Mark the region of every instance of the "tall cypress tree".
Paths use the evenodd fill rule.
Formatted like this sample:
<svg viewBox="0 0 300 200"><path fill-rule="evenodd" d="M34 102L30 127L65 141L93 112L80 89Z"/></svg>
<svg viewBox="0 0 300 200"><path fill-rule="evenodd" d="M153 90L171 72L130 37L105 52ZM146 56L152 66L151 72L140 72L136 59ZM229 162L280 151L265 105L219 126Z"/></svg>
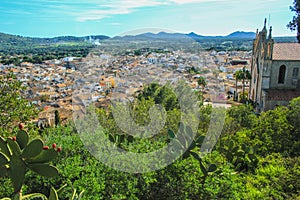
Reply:
<svg viewBox="0 0 300 200"><path fill-rule="evenodd" d="M55 116L55 126L59 126L61 122L61 121L58 110L55 110L55 114L54 112Z"/></svg>

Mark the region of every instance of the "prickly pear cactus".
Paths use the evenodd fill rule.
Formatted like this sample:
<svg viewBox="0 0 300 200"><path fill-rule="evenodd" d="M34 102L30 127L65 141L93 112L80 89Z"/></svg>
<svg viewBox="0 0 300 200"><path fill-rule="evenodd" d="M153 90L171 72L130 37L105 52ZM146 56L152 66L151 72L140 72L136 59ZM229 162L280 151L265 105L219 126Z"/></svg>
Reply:
<svg viewBox="0 0 300 200"><path fill-rule="evenodd" d="M49 164L49 162L56 158L60 152L54 148L50 149L44 146L44 142L40 139L36 139L29 141L29 136L27 132L23 130L19 130L16 136L12 138L3 139L0 135L0 178L5 176L10 178L12 182L14 189L14 194L19 194L24 181L25 175L28 170L32 170L40 175L47 177L54 177L58 175L58 171L57 168ZM51 146L56 147L56 144Z"/></svg>
<svg viewBox="0 0 300 200"><path fill-rule="evenodd" d="M177 142L177 150L181 150L186 149L186 152L182 151L182 159L185 159L189 157L189 156L193 156L199 163L200 168L205 177L209 174L207 173L213 172L217 170L217 166L215 164L207 163L207 168L204 163L204 162L200 156L196 151L200 149L203 142L205 138L204 136L199 136L193 139L191 143L192 144L188 144L187 140L192 138L190 137L193 137L193 133L192 129L188 126L186 126L182 123L179 124L182 133L184 133L182 137L178 138L172 130L169 130L168 133L169 137Z"/></svg>
<svg viewBox="0 0 300 200"><path fill-rule="evenodd" d="M222 147L222 151L229 162L235 165L235 170L240 171L242 171L252 169L254 170L256 168L258 161L258 159L256 155L256 146L252 147L250 147L245 144L238 144L232 140L229 141L229 142Z"/></svg>

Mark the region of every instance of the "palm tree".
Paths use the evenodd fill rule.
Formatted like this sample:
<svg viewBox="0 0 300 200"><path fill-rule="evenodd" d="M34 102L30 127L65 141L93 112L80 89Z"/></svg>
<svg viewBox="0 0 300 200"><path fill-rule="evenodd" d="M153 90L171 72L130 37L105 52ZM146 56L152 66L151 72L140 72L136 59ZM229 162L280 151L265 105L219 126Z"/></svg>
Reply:
<svg viewBox="0 0 300 200"><path fill-rule="evenodd" d="M236 82L236 94L235 98L236 102L238 100L237 91L237 85L238 81L242 80L242 91L243 89L242 96L242 103L244 103L245 97L245 81L247 80L251 80L251 74L249 70L247 70L244 66L242 70L237 70L234 74L234 75Z"/></svg>
<svg viewBox="0 0 300 200"><path fill-rule="evenodd" d="M251 74L249 70L244 67L243 68L243 78L242 76L243 82L243 97L242 102L245 103L245 80L251 80L252 76L251 78Z"/></svg>
<svg viewBox="0 0 300 200"><path fill-rule="evenodd" d="M238 81L242 80L242 70L238 70L234 73L233 77L234 76L236 81L235 88L236 86L235 91L234 100L237 101L238 101L238 100L237 85Z"/></svg>
<svg viewBox="0 0 300 200"><path fill-rule="evenodd" d="M251 78L251 74L249 70L245 69L245 67L243 67L242 71L242 75L241 79L242 77L243 90L243 94L242 103L245 103L245 80L251 80L252 76Z"/></svg>

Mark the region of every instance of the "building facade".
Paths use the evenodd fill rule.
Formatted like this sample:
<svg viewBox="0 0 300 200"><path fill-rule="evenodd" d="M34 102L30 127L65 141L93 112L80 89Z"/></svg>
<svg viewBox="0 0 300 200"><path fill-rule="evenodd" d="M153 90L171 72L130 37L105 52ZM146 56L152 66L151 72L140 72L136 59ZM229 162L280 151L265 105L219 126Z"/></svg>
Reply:
<svg viewBox="0 0 300 200"><path fill-rule="evenodd" d="M280 105L288 105L289 101L296 97L300 96L300 45L299 43L275 43L272 37L272 28L271 26L268 34L266 24L266 19L263 28L259 33L258 30L253 45L253 50L251 64L251 71L252 79L250 84L249 99L256 103L258 112L269 110Z"/></svg>

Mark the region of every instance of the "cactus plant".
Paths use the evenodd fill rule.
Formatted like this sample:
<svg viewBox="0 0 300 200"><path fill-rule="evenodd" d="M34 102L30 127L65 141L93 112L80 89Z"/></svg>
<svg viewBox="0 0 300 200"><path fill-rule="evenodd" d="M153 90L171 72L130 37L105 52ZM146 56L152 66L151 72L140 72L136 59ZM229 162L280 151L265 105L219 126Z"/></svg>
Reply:
<svg viewBox="0 0 300 200"><path fill-rule="evenodd" d="M31 170L43 176L50 177L54 177L58 175L58 169L48 163L56 158L59 153L54 149L49 149L47 150L43 149L45 143L40 139L35 139L29 142L29 136L27 132L23 130L19 130L16 136L12 138L3 139L0 135L0 177L9 177L12 182L14 190L14 199L21 199L25 197L24 195L22 198L21 190L25 177L26 171Z"/></svg>
<svg viewBox="0 0 300 200"><path fill-rule="evenodd" d="M59 196L62 192L63 188L64 188L68 185L66 184L64 185L60 188L57 190L55 188L51 187L50 194L48 200L58 200L59 198ZM81 200L82 196L83 196L84 190L82 191L78 194L76 189L72 186L73 190L72 195L70 199L71 200Z"/></svg>
<svg viewBox="0 0 300 200"><path fill-rule="evenodd" d="M245 144L236 144L233 140L229 140L229 142L224 144L222 148L222 151L227 159L230 163L234 164L235 168L235 170L240 171L252 169L256 169L255 168L258 162L258 159L255 152L256 147L250 147Z"/></svg>
<svg viewBox="0 0 300 200"><path fill-rule="evenodd" d="M55 188L51 187L50 192L50 194L48 198L43 194L39 193L35 193L24 195L23 195L20 193L15 195L13 199L13 200L17 199L25 199L23 200L30 199L34 199L36 198L44 200L59 200L59 196L62 192L62 190L68 185L66 184L60 188L56 190ZM77 193L77 191L72 185L73 190L72 194L70 198L70 200L81 200L82 196L83 196L84 190L79 193ZM1 200L12 200L11 198L2 198Z"/></svg>
<svg viewBox="0 0 300 200"><path fill-rule="evenodd" d="M192 139L190 138L193 137L193 133L192 129L188 126L186 126L182 123L180 123L179 131L184 134L178 137L175 134L172 130L168 129L168 134L171 139L175 139L175 143L177 147L177 149L182 149L182 150L186 149L185 153L184 151L181 159L185 159L189 157L189 156L193 156L199 163L200 168L205 177L209 174L207 173L213 172L217 170L217 166L214 164L208 164L208 167L206 167L202 159L199 155L200 154L196 153L197 148L201 148L201 146L203 142L205 137L203 136L199 136L193 139L191 143L192 144L188 144L188 139Z"/></svg>

